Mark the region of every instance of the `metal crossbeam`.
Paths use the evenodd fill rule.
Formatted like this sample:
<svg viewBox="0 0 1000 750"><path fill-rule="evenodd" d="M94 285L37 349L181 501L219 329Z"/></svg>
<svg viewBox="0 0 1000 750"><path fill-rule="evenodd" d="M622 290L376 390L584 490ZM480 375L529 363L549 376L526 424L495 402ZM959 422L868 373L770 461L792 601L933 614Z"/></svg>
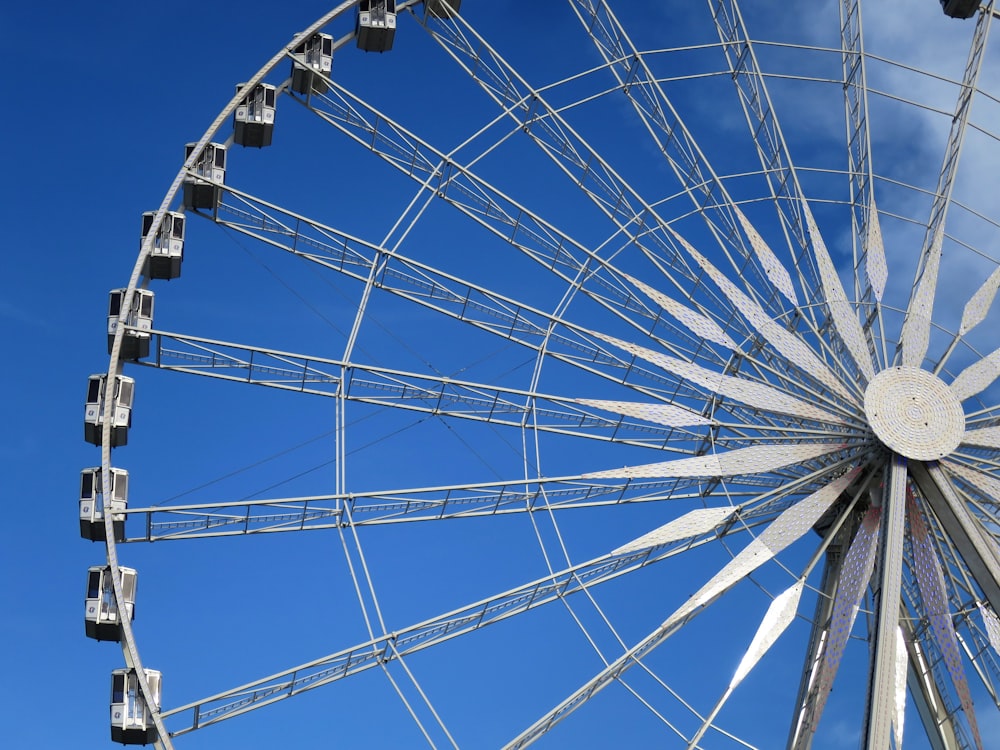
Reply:
<svg viewBox="0 0 1000 750"><path fill-rule="evenodd" d="M808 531L850 485L858 474L858 470L854 469L832 480L818 490L788 508L703 586L675 611L655 630L633 646L505 746L509 750L528 746L591 699L687 624L739 581L770 560Z"/></svg>
<svg viewBox="0 0 1000 750"><path fill-rule="evenodd" d="M914 291L909 300L896 358L905 365L919 367L925 358L929 345L931 318L940 264L946 219L951 202L953 188L959 165L973 98L976 91L993 14L986 12L979 14L954 113L920 255L913 287Z"/></svg>
<svg viewBox="0 0 1000 750"><path fill-rule="evenodd" d="M989 540L981 524L969 511L965 503L955 490L942 468L936 464L915 464L911 469L916 484L944 530L952 541L958 553L967 566L972 577L995 612L1000 611L1000 548Z"/></svg>
<svg viewBox="0 0 1000 750"><path fill-rule="evenodd" d="M227 197L212 218L217 224L363 283L371 276L373 287L537 350L542 344L560 351L568 349L583 357L592 347L581 339L579 328L553 314L405 255L400 249L390 250L274 204L229 185L225 187ZM725 365L724 355L703 346L703 339L650 306L616 270L613 277L592 276L588 283L605 304L615 307L636 331L652 338L666 350L685 356L698 355Z"/></svg>
<svg viewBox="0 0 1000 750"><path fill-rule="evenodd" d="M325 529L351 525L356 527L525 513L665 501L680 502L704 497L703 482L696 478L654 480L594 481L576 477L484 484L463 484L444 487L416 488L376 492L356 492L328 495L128 508L129 519L144 518L145 535L127 538L125 542L156 541ZM736 501L756 496L762 484L757 489L733 490L729 495Z"/></svg>
<svg viewBox="0 0 1000 750"><path fill-rule="evenodd" d="M630 101L637 115L695 207L718 240L748 262L753 253L741 237L744 219L724 184L667 95L664 84L653 74L643 52L638 49L605 0L570 0L575 12L616 81L619 89ZM757 265L748 263L740 269L753 274L751 285L760 286L764 306L778 316L784 309L779 293L785 285L770 283L766 265L763 274ZM779 213L786 209L779 204Z"/></svg>
<svg viewBox="0 0 1000 750"><path fill-rule="evenodd" d="M616 233L627 237L648 256L687 279L686 292L692 300L703 287L690 262L690 252L679 252L677 245L686 245L659 215L656 208L614 170L563 118L561 112L546 100L547 91L534 89L468 25L461 30L446 24L433 35L513 120L570 178L618 228ZM779 290L794 303L795 293L784 269L762 239L723 190L721 196L734 227L739 224L747 234L754 252L750 253L740 239L733 242L734 257L727 242L720 240L721 250L729 260L746 293L756 300L763 293L771 317L778 317L785 308L777 302ZM634 76L642 65L637 55L627 79L617 72L620 89L630 89L635 83ZM812 311L807 309L795 317L816 332ZM745 326L733 309L726 325L730 327ZM606 65L613 70L620 60L612 60ZM752 336L764 335L751 331Z"/></svg>
<svg viewBox="0 0 1000 750"><path fill-rule="evenodd" d="M854 231L853 236L855 297L861 304L870 303L873 291L864 267L867 261L868 238L874 189L870 135L868 117L868 86L866 72L866 61L863 42L861 6L859 0L840 0L842 58L844 81L844 100L848 126L847 137L848 174Z"/></svg>
<svg viewBox="0 0 1000 750"><path fill-rule="evenodd" d="M695 439L709 421L692 411L666 405L678 418L675 426L654 422L655 408L651 404L649 422L624 415L602 416L600 410L584 406L582 400L480 383L285 352L169 332L152 331L151 356L139 363L143 366L333 398L342 397L353 402L520 428L530 417L534 429L627 444L662 448L677 441L682 452L684 443Z"/></svg>
<svg viewBox="0 0 1000 750"><path fill-rule="evenodd" d="M733 0L707 0L729 65L730 73L737 88L750 131L755 141L759 159L771 190L772 203L778 207L783 226L793 239L794 263L803 291L807 296L807 304L819 304L819 274L809 250L809 240L805 227L804 218L796 208L801 205L802 193L787 146L775 113L754 48L737 3Z"/></svg>
<svg viewBox="0 0 1000 750"><path fill-rule="evenodd" d="M696 538L676 540L667 545L618 554L606 555L411 626L394 631L315 660L218 694L162 712L163 718L184 717L184 721L170 735L176 737L334 682L406 655L432 647L563 598L676 555L691 548L743 530L745 525L730 521Z"/></svg>

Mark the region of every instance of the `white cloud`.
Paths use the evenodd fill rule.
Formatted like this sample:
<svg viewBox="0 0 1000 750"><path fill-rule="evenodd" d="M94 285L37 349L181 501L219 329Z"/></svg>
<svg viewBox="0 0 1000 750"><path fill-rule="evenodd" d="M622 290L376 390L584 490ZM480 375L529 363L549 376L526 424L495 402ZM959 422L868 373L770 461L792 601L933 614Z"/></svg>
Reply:
<svg viewBox="0 0 1000 750"><path fill-rule="evenodd" d="M914 277L916 258L924 233L920 225L928 222L932 198L940 172L956 103L976 21L958 21L945 17L936 1L906 4L869 2L862 4L865 51L874 57L868 62L869 118L875 172L887 179L879 183L875 193L881 209L918 223L883 220L890 274L887 300L904 306ZM945 245L934 319L954 330L965 302L995 266L1000 248L1000 230L990 222L1000 215L995 181L1000 170L1000 144L995 136L986 135L975 128L994 129L1000 120L1000 103L978 95L955 179L945 231L956 240ZM835 24L838 4L829 0L810 13L802 28L805 37L815 44L831 44L829 28ZM994 45L986 50L978 87L994 94L1000 90L1000 49ZM835 113L817 122L817 128L830 135L829 148L843 150L842 117ZM849 233L839 232L841 248L849 241ZM915 189L893 186L895 180ZM812 23L818 14L826 23ZM980 249L979 255L962 245Z"/></svg>

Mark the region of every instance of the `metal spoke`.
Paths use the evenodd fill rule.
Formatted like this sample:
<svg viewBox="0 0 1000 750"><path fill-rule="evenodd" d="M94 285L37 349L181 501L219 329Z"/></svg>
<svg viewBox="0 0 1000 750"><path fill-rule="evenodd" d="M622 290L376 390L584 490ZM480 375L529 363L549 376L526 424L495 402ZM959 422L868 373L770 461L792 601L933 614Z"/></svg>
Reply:
<svg viewBox="0 0 1000 750"><path fill-rule="evenodd" d="M347 524L345 506L349 507L351 524L357 527L525 513L538 513L623 504L690 500L704 497L698 478L665 479L645 481L593 481L577 477L483 484L467 483L444 487L400 489L377 492L354 492L322 496L283 498L129 508L129 517L144 517L144 536L128 538L124 541L159 541L232 535L290 532L340 527ZM748 498L755 496L759 490L744 492ZM731 495L738 500L742 495L734 491ZM733 509L727 505L726 513L733 514Z"/></svg>
<svg viewBox="0 0 1000 750"><path fill-rule="evenodd" d="M976 90L983 61L983 56L993 16L991 11L979 15L957 102L925 236L914 283L914 293L910 300L901 335L901 360L904 365L916 367L922 363L926 354L930 335L930 327L946 220L949 208L974 94Z"/></svg>
<svg viewBox="0 0 1000 750"><path fill-rule="evenodd" d="M743 529L740 525L724 522L695 536L686 536L623 552L618 551L572 567L422 622L381 635L368 641L241 686L163 712L164 718L185 716L185 724L172 731L174 737L194 731L273 703L337 681L408 654L424 650L582 591Z"/></svg>
<svg viewBox="0 0 1000 750"><path fill-rule="evenodd" d="M1000 606L1000 549L986 538L982 526L969 512L965 504L954 490L944 470L939 465L917 464L911 468L915 482L944 529L955 544L956 548L994 611Z"/></svg>
<svg viewBox="0 0 1000 750"><path fill-rule="evenodd" d="M450 154L440 151L336 83L331 83L331 93L322 97L313 97L309 103L310 110L364 148L371 150L440 199L452 206L492 235L507 243L558 277L618 315L630 319L624 312L618 272L597 253L484 180ZM698 277L678 250L674 239L658 231L651 235L658 238L656 259L670 266L670 283L687 295L699 287ZM664 224L631 215L618 204L631 231L645 235ZM738 331L741 325L730 318L720 318L720 322ZM701 314L716 316L718 307L699 307ZM600 271L606 271L610 278L603 277ZM629 307L629 313L642 312Z"/></svg>
<svg viewBox="0 0 1000 750"><path fill-rule="evenodd" d="M653 632L612 663L507 745L508 748L524 747L532 743L553 726L581 706L640 659L676 632L738 581L771 559L779 552L805 533L846 489L859 471L855 469L829 483L790 508L771 524L738 555L697 592L692 596Z"/></svg>
<svg viewBox="0 0 1000 750"><path fill-rule="evenodd" d="M642 235L656 241L666 253L665 260L673 266L688 261L682 256L676 257L678 244L704 269L705 261L673 228L668 226L650 205L602 159L599 154L576 134L556 109L546 102L545 93L531 88L517 72L467 26L470 39L443 30L435 35L460 60L467 70L523 129L584 189L618 226L618 231L636 240L640 239L632 227L653 226ZM732 221L742 228L764 274L761 282L747 283L747 263L729 258L750 297L757 297L758 288L778 290L795 306L796 300L790 278L764 240L738 207L731 207ZM773 320L764 328L763 320L780 313L772 307L766 314L756 301L751 301L755 311L749 316L747 305L737 302L732 292L724 289L726 295L764 338L788 357L787 343ZM835 391L839 391L839 383L833 378L820 375L824 368L817 366L805 352L800 351L788 358ZM753 257L739 245L736 250L746 258ZM504 80L504 86L488 85L488 81ZM600 189L607 191L605 199L599 200ZM600 188L583 187L594 181ZM805 310L805 319L810 320L811 312ZM722 199L729 200L723 188Z"/></svg>
<svg viewBox="0 0 1000 750"><path fill-rule="evenodd" d="M863 595L874 570L876 547L881 518L879 508L872 507L867 512L844 559L830 617L829 636L815 653L811 653L808 688L797 714L789 744L795 750L803 750L811 745L844 653L844 649L858 613Z"/></svg>
<svg viewBox="0 0 1000 750"><path fill-rule="evenodd" d="M748 259L749 253L740 237L739 228L745 232L774 288L795 306L797 301L790 277L757 231L728 194L727 190L649 67L648 63L605 1L573 0L574 9L619 85L621 91L631 102L636 113L704 219L714 228L716 220L721 226L717 231L739 255ZM770 298L767 302L770 309L781 309Z"/></svg>
<svg viewBox="0 0 1000 750"><path fill-rule="evenodd" d="M537 429L581 436L594 429L600 439L632 444L664 447L680 427L703 427L714 422L690 410L666 406L659 412L653 406L646 415L659 417L644 424L628 419L624 408L618 417L603 417L581 406L580 399L554 396L443 377L388 369L300 354L296 354L154 330L154 349L150 359L141 362L144 366L258 385L319 396L338 397L342 389L348 401L423 413L517 427L523 426L529 414L539 419ZM697 432L683 430L683 439L687 440Z"/></svg>
<svg viewBox="0 0 1000 750"><path fill-rule="evenodd" d="M930 545L926 525L921 515L916 509L914 499L908 498L908 515L914 552L914 564L920 594L927 608L932 630L952 681L959 695L963 709L970 724L977 748L982 748L982 743L960 654L957 638L948 608L945 589L945 581L939 560Z"/></svg>
<svg viewBox="0 0 1000 750"><path fill-rule="evenodd" d="M504 338L538 349L542 340L556 351L565 348L586 352L588 345L578 339L569 323L526 303L409 257L397 249L391 251L380 245L355 237L230 186L225 187L230 199L220 205L212 219L218 224L363 283L372 277L372 286ZM657 317L630 292L627 285L610 283L599 276L591 276L589 282L597 287L594 294L624 315L640 315L633 323L638 329L655 337L661 346L678 353L698 351L699 337L667 320ZM699 351L702 356L711 356L711 352Z"/></svg>
<svg viewBox="0 0 1000 750"><path fill-rule="evenodd" d="M799 280L809 304L816 302L820 287L818 271L808 250L809 242L802 216L795 209L803 195L759 65L753 43L747 31L738 3L731 0L710 0L709 6L744 112L775 206L784 206L787 213L781 215L783 227L794 236L792 249Z"/></svg>

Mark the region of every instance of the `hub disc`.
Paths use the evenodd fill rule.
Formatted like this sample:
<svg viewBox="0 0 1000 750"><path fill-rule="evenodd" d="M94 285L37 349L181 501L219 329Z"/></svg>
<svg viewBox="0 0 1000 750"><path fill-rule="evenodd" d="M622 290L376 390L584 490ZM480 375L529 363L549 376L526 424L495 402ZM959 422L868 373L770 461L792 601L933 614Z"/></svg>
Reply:
<svg viewBox="0 0 1000 750"><path fill-rule="evenodd" d="M864 408L871 429L884 445L907 458L919 460L935 460L945 457L959 445L965 430L964 412L958 399L951 390L940 378L922 369L911 367L893 367L879 373L868 385L864 399Z"/></svg>

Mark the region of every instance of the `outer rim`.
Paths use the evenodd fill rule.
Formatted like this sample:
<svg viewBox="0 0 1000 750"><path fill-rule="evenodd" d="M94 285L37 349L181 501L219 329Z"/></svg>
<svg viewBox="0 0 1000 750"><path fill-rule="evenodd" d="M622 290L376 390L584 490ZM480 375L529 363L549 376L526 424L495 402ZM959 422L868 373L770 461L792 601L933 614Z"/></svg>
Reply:
<svg viewBox="0 0 1000 750"><path fill-rule="evenodd" d="M113 341L108 367L104 403L113 403L114 376L124 371L120 356L127 315L142 275L142 269L153 248L153 243L166 214L175 201L188 170L194 166L207 144L232 115L241 99L238 91L209 126L175 176L155 214L152 224L141 246L122 300L120 316ZM301 40L310 36L356 5L356 0L345 0L333 10L318 19L281 49L246 82L249 87L257 84L273 69L287 58L290 52ZM121 626L121 645L127 668L136 670L139 688L144 698L151 692L147 682L131 623L128 618L119 618ZM125 601L120 579L120 568L114 536L112 513L104 514L107 565L110 566L116 601ZM103 422L101 450L102 477L110 477L111 464L111 433L112 421L106 418ZM150 712L158 736L156 747L171 750L173 745L158 709ZM405 7L415 4L418 0L408 0L399 5Z"/></svg>

